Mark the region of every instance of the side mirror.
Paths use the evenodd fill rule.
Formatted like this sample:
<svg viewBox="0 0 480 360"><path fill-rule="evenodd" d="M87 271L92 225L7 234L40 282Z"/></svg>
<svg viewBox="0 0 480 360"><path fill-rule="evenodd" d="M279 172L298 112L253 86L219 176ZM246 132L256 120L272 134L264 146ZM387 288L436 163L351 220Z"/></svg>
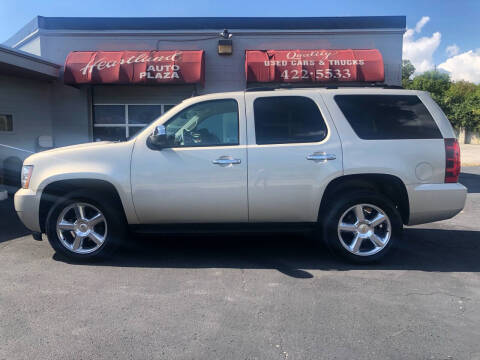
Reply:
<svg viewBox="0 0 480 360"><path fill-rule="evenodd" d="M156 126L153 132L150 136L150 140L151 144L158 148L163 148L167 146L167 140L166 129L164 125L160 125Z"/></svg>

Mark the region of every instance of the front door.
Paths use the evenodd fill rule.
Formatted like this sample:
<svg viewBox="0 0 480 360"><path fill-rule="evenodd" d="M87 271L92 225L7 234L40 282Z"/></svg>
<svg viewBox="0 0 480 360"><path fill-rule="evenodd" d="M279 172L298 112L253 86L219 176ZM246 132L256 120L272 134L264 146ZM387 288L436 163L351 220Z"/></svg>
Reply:
<svg viewBox="0 0 480 360"><path fill-rule="evenodd" d="M226 99L215 99L199 102L184 108L164 122L170 147L159 150L147 146L147 136L139 136L134 147L131 172L133 200L137 215L141 224L177 223L234 222L248 222L247 185L247 161L245 143L246 136L243 94Z"/></svg>
<svg viewBox="0 0 480 360"><path fill-rule="evenodd" d="M247 113L249 218L251 222L312 222L317 220L319 207L324 188L332 179L342 174L342 149L338 134L320 95L307 91L295 91L295 97L287 92L274 91L267 93L246 92Z"/></svg>

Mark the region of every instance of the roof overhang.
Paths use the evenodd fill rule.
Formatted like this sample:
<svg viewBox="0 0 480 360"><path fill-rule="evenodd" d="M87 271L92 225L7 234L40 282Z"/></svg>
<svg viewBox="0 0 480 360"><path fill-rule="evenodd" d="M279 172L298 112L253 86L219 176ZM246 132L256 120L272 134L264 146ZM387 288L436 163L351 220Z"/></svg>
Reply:
<svg viewBox="0 0 480 360"><path fill-rule="evenodd" d="M175 34L176 35L206 34L217 35L219 31L226 29L234 32L236 36L242 34L283 34L287 33L304 34L368 33L404 33L406 29L406 16L370 16L348 17L142 17L49 17L37 16L6 41L5 44L16 48L29 41L34 37L42 35L78 34L96 36L99 32L104 36L109 35L118 36Z"/></svg>
<svg viewBox="0 0 480 360"><path fill-rule="evenodd" d="M0 74L5 75L29 78L40 80L53 80L58 79L61 65L50 62L42 58L25 52L10 48L6 46L0 45Z"/></svg>

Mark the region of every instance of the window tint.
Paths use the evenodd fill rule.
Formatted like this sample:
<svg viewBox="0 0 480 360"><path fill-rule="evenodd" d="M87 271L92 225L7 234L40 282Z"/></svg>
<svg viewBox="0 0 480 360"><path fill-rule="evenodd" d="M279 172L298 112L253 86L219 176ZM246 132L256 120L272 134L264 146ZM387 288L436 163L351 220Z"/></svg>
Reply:
<svg viewBox="0 0 480 360"><path fill-rule="evenodd" d="M306 142L317 142L322 140L326 137L327 131L325 123L317 105L310 99L306 97L296 96L282 96L280 97L267 97L257 98L254 102L255 130L257 144L299 143Z"/></svg>
<svg viewBox="0 0 480 360"><path fill-rule="evenodd" d="M183 110L172 118L165 124L168 140L172 147L210 146L229 145L238 145L239 141L238 128L238 109L237 102L231 98L227 100L215 100L202 102L191 106Z"/></svg>
<svg viewBox="0 0 480 360"><path fill-rule="evenodd" d="M360 138L368 140L379 139L424 139L443 138L434 120L425 106L417 96L413 95L338 95L334 97L336 102L355 132Z"/></svg>

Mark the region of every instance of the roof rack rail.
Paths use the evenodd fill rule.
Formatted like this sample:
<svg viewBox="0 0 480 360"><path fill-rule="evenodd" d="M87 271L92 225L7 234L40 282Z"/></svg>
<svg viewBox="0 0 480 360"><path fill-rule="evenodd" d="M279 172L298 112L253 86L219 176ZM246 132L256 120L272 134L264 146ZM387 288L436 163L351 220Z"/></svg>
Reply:
<svg viewBox="0 0 480 360"><path fill-rule="evenodd" d="M264 91L271 91L276 89L275 87L271 87L266 86L262 87L258 87L246 88L245 91L247 92Z"/></svg>
<svg viewBox="0 0 480 360"><path fill-rule="evenodd" d="M283 83L279 84L273 84L270 86L263 86L247 88L245 90L246 92L265 91L272 91L280 89L308 88L315 88L336 89L346 87L370 88L375 87L375 88L396 89L405 89L401 86L395 85L390 85L382 83L328 83L324 84L318 83L313 84L299 83Z"/></svg>

